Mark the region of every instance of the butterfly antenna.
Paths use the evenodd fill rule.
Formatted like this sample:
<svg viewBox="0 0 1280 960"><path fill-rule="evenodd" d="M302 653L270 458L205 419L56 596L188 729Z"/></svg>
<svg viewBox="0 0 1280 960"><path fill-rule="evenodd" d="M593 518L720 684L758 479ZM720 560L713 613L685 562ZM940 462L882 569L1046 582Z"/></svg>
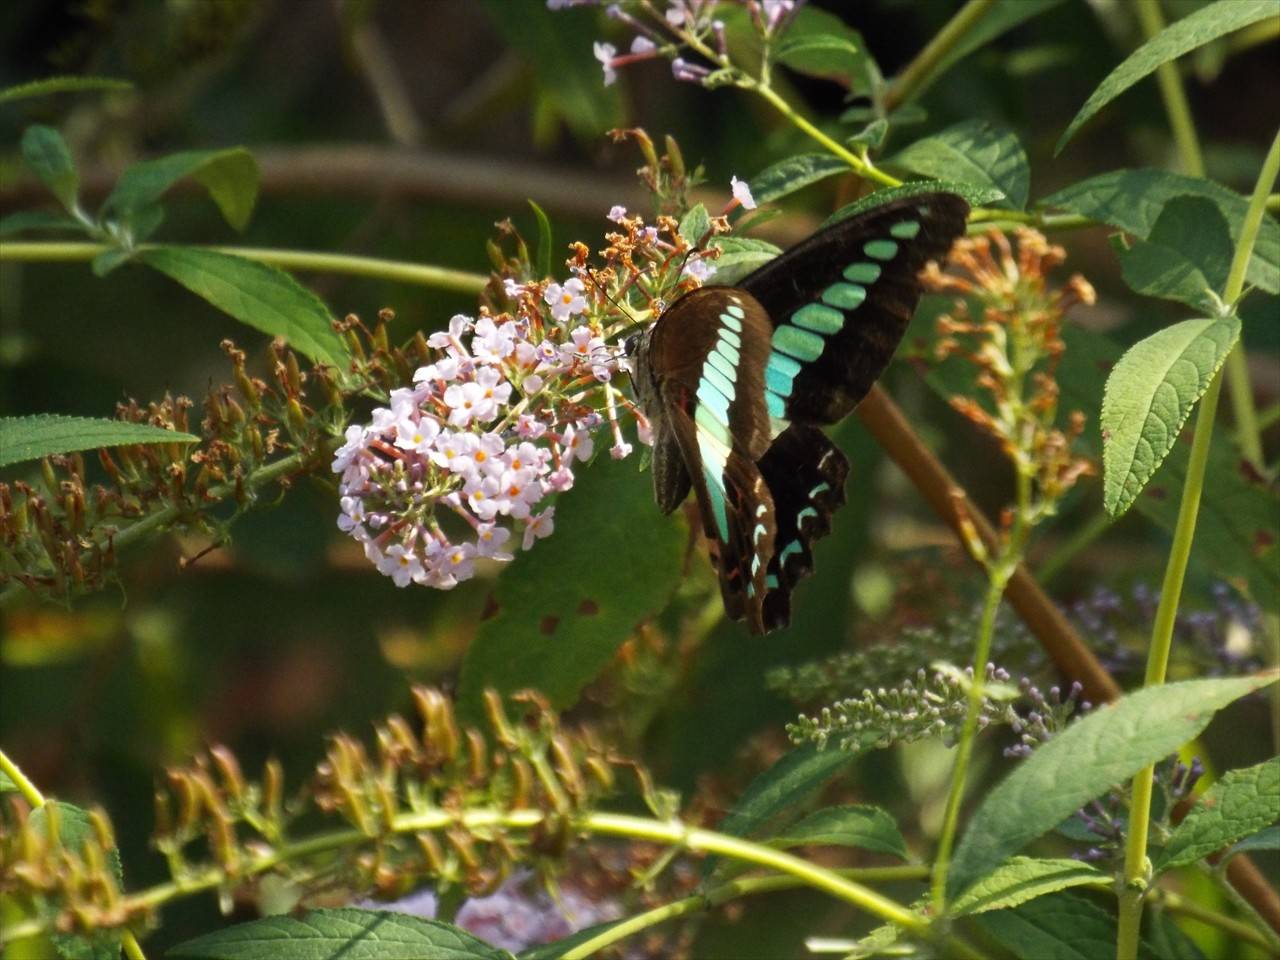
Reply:
<svg viewBox="0 0 1280 960"><path fill-rule="evenodd" d="M629 309L609 294L607 288L596 278L596 272L589 266L586 270L586 275L595 288L622 314L628 319L623 325L611 333L607 334L606 339L617 335L635 326L639 326L640 321L636 319Z"/></svg>

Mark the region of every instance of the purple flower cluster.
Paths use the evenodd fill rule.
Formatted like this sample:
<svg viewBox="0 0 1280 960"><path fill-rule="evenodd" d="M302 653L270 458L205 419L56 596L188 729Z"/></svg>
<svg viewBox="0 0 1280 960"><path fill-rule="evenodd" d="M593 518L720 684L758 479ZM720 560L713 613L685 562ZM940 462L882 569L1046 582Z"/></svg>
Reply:
<svg viewBox="0 0 1280 960"><path fill-rule="evenodd" d="M436 357L414 372L413 385L390 393L390 406L375 409L369 424L350 426L331 466L341 476L339 528L361 543L369 560L400 587L414 582L447 590L473 575L475 559L511 560L509 545L518 541L525 550L554 531L554 507L543 504L546 497L574 486L573 463L590 459L595 449L592 434L606 419L588 400L591 389L606 385L625 360L586 322L565 330L588 306L580 278L539 288L555 324L542 324L536 289L508 280L506 294L524 304L515 319L455 315L447 328L426 340ZM614 457L625 457L633 448L622 439L614 406L616 391L605 389L605 408L615 434ZM462 520L463 537L446 531L440 521L440 506Z"/></svg>

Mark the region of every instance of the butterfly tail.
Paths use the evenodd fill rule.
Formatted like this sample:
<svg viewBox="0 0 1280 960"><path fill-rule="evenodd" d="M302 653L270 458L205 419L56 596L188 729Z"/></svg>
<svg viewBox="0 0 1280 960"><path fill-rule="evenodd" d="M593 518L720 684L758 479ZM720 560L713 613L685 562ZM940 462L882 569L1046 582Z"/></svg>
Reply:
<svg viewBox="0 0 1280 960"><path fill-rule="evenodd" d="M844 489L849 470L848 459L821 430L805 424L791 424L773 443L758 464L758 469L769 489L773 503L776 533L766 573L766 590L762 611L762 625L766 632L785 627L790 621L791 592L799 581L813 572L813 545L830 532L833 514L845 501Z"/></svg>

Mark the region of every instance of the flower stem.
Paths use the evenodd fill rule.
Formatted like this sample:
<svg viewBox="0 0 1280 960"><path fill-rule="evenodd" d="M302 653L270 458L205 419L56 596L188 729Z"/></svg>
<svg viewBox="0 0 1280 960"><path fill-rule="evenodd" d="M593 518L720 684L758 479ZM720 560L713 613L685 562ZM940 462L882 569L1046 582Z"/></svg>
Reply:
<svg viewBox="0 0 1280 960"><path fill-rule="evenodd" d="M1171 548L1149 650L1144 688L1164 683L1176 616L1192 545L1223 374L1220 370L1201 399ZM1133 779L1122 889L1119 896L1118 960L1134 960L1137 955L1143 903L1148 883L1149 863L1146 854L1149 829L1154 767L1149 765ZM1242 292L1246 270L1259 230L1268 192L1280 171L1280 137L1278 133L1266 158L1248 208L1223 295L1225 303L1234 304Z"/></svg>
<svg viewBox="0 0 1280 960"><path fill-rule="evenodd" d="M466 294L478 294L489 280L483 275L441 267L362 256L264 248L225 246L188 245L193 248L239 256L279 268L308 272L321 272L359 276L409 283ZM0 245L0 260L23 262L69 262L88 261L102 253L115 248L107 244L76 242L7 242ZM138 250L150 249L150 245L141 245Z"/></svg>
<svg viewBox="0 0 1280 960"><path fill-rule="evenodd" d="M934 79L935 71L959 43L990 10L995 5L995 0L970 0L934 37L889 87L884 103L885 111L889 113L919 94Z"/></svg>
<svg viewBox="0 0 1280 960"><path fill-rule="evenodd" d="M670 920L711 909L739 897L789 889L802 885L796 877L784 874L739 878L700 893L649 910L612 925L587 941L578 944L563 954L560 960L583 960L613 944L644 930ZM923 864L896 867L856 868L834 871L843 878L859 882L884 882L906 880L923 880L928 878L929 868Z"/></svg>

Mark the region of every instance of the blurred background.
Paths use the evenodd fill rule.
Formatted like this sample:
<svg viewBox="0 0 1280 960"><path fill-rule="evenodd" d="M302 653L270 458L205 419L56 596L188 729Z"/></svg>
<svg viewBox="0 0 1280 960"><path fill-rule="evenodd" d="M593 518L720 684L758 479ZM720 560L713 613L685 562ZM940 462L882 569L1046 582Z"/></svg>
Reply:
<svg viewBox="0 0 1280 960"><path fill-rule="evenodd" d="M703 164L708 197L726 201L731 174L745 179L802 146L797 133L748 96L674 81L664 60L627 69L606 89L591 43L630 40L596 8L550 13L542 0L12 0L0 6L0 88L54 74L98 74L132 80L133 93L68 95L0 106L0 215L48 204L40 186L21 167L16 143L27 123L56 125L72 145L91 207L128 162L178 150L248 146L262 165L262 193L250 227L236 236L202 193L179 192L157 239L356 253L486 273L485 241L506 217L528 236L537 233L526 198L548 211L559 241L599 246L612 203L647 210L633 146L611 144L607 129L632 125L677 138L690 165ZM322 734L342 726L360 735L374 716L405 704L408 679L449 683L493 582L481 577L450 593L395 588L337 533L333 484L320 477L236 524L233 542L180 572L177 562L205 545L160 540L123 559L120 587L64 607L20 601L0 611L0 741L43 790L70 800L102 803L115 817L130 887L162 880L164 867L146 848L153 776L208 742L229 742L249 765L275 753L298 778L317 760ZM981 588L950 537L852 417L837 433L855 465L850 502L819 558L819 576L798 591L798 621L782 638L748 638L739 625L721 624L703 644L661 650L602 681L581 712L630 697L634 741L664 784L732 798L796 709L765 688L764 672L914 623L934 623L946 603L965 610ZM218 341L231 336L262 364L263 340L157 274L132 266L97 280L85 264L18 264L0 263L0 416L46 412L108 417L118 401L180 393L198 398L229 375ZM1105 111L1055 160L1053 142L1096 85L1141 39L1127 2L1067 0L962 61L921 100L927 115L895 130L898 145L966 118L989 118L1017 130L1031 158L1033 200L1086 176L1122 167L1176 165L1155 83L1146 81ZM1189 90L1211 178L1247 194L1279 118L1274 43L1211 49L1188 64ZM908 363L894 364L885 385L980 503L996 512L1008 496L1008 477L994 447L945 407ZM1168 538L1135 511L1048 585L1067 606L1107 584L1123 599L1160 576ZM1176 307L1134 297L1121 283L1103 229L1055 237L1097 291L1099 304L1074 318L1127 344L1182 315ZM887 77L902 68L961 4L956 0L812 0L858 29ZM301 277L337 315L395 309L397 337L441 327L454 312L475 310L472 298L409 285L318 275ZM820 902L797 893L755 904L771 922L714 917L698 935L739 957L783 955ZM1252 299L1244 327L1260 409L1280 399L1274 298ZM931 797L930 765L874 756L858 769L862 798ZM806 235L854 186L830 180L793 197L767 234L783 245ZM847 105L842 87L792 74L778 80L785 97L814 115L834 119ZM1083 485L1036 549L1043 560L1101 508L1097 481ZM182 940L217 923L212 897L185 901L168 915L156 945ZM1259 734L1216 745L1224 767L1269 756L1264 712L1241 715ZM1189 603L1226 618L1205 556L1193 572ZM690 596L709 585L705 560L692 558ZM1200 4L1167 2L1170 18Z"/></svg>

